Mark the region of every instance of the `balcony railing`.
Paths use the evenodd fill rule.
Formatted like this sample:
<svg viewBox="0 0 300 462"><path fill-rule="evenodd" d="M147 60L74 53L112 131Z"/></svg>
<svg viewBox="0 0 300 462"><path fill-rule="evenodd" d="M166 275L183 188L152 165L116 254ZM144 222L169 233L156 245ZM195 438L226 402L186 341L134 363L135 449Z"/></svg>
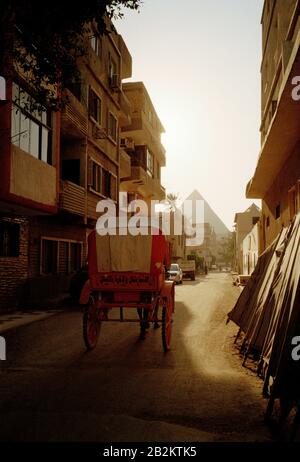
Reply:
<svg viewBox="0 0 300 462"><path fill-rule="evenodd" d="M81 216L84 216L86 212L86 192L84 188L76 184L66 180L61 181L60 188L60 209L73 214Z"/></svg>
<svg viewBox="0 0 300 462"><path fill-rule="evenodd" d="M66 90L66 94L68 101L62 113L62 134L75 138L80 138L87 135L88 125L87 113L85 108L69 90Z"/></svg>

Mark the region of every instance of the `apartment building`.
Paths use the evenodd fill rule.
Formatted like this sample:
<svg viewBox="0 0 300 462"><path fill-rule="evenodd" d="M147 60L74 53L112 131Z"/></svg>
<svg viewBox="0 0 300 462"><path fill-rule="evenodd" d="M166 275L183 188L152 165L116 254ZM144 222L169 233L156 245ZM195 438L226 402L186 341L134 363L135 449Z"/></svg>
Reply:
<svg viewBox="0 0 300 462"><path fill-rule="evenodd" d="M45 109L42 114L29 113L22 101L32 97L32 90L28 87L25 77L6 67L0 71L7 83L6 100L0 105L0 120L1 132L0 155L3 163L0 172L0 309L8 309L29 299L46 298L67 290L70 276L85 263L87 234L94 226L98 217L96 207L99 200L109 198L117 203L120 178L127 174L129 160L127 154L120 150L119 134L121 126L131 124L130 105L122 88L122 80L132 76L132 59L121 36L115 32L99 37L92 25L87 38L88 54L79 60L78 65L82 81L63 91L68 101L62 113L51 113Z"/></svg>
<svg viewBox="0 0 300 462"><path fill-rule="evenodd" d="M161 141L161 135L165 130L157 114L146 88L142 82L132 82L123 84L123 90L131 106L130 117L131 115L131 122L121 128L121 147L123 152L127 153L128 157L128 169L126 175L121 177L120 191L127 192L129 200L137 198L144 199L149 205L151 200L161 200L165 199L165 190L161 183L161 170L166 164L165 150ZM123 153L125 163L125 157Z"/></svg>
<svg viewBox="0 0 300 462"><path fill-rule="evenodd" d="M261 69L261 149L255 172L246 189L246 197L262 199L262 215L260 236L262 252L275 239L282 227L286 227L300 209L300 103L294 82L300 80L300 0L265 0L262 15L262 49L263 53Z"/></svg>

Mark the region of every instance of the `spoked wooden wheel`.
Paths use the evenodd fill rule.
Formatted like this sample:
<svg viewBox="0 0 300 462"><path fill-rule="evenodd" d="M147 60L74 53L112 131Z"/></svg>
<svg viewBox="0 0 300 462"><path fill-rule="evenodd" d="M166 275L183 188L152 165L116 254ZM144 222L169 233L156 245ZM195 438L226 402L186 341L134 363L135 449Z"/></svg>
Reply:
<svg viewBox="0 0 300 462"><path fill-rule="evenodd" d="M101 321L99 319L99 315L95 300L93 296L90 296L89 302L84 311L83 320L83 336L85 345L87 350L91 351L96 347L100 332L101 325Z"/></svg>
<svg viewBox="0 0 300 462"><path fill-rule="evenodd" d="M170 347L172 330L172 321L173 305L174 301L172 297L171 296L167 298L169 299L164 300L162 311L162 338L163 348L165 352L169 351Z"/></svg>

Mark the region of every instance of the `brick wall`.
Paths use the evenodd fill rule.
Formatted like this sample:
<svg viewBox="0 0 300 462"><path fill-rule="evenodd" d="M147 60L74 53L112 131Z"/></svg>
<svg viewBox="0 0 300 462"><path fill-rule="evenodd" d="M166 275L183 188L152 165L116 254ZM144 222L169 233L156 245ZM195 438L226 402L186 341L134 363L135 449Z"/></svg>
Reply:
<svg viewBox="0 0 300 462"><path fill-rule="evenodd" d="M1 217L0 219L12 223L18 224L20 228L19 242L20 244L18 257L0 257L0 311L8 311L16 308L22 304L22 295L24 284L28 276L28 221L24 218L17 218Z"/></svg>

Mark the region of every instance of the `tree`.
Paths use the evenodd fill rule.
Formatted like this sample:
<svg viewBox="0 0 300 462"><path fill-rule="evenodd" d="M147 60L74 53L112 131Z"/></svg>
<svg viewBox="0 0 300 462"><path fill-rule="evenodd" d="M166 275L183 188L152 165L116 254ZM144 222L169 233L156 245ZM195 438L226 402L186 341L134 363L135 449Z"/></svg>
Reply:
<svg viewBox="0 0 300 462"><path fill-rule="evenodd" d="M228 237L224 238L220 244L220 248L219 253L220 257L225 264L229 266L233 265L234 253L234 235L235 234L231 233Z"/></svg>
<svg viewBox="0 0 300 462"><path fill-rule="evenodd" d="M196 270L203 270L204 268L204 257L199 255L198 254L196 251L192 251L190 255L188 255L187 259L190 260L194 260L195 262Z"/></svg>
<svg viewBox="0 0 300 462"><path fill-rule="evenodd" d="M35 100L42 106L46 106L54 110L60 109L61 99L59 93L53 90L53 85L64 88L78 81L79 77L77 66L77 59L87 53L86 43L84 39L88 30L87 25L95 22L98 35L108 34L114 31L113 26L109 30L104 17L115 18L123 17L123 8L138 10L142 4L142 0L87 0L83 2L66 2L59 0L52 0L48 2L37 0L1 0L0 9L0 42L1 72L5 77L12 72L11 63L17 63L28 74L28 82L35 92Z"/></svg>
<svg viewBox="0 0 300 462"><path fill-rule="evenodd" d="M175 212L177 208L177 203L179 196L179 194L170 193L166 195L168 196L167 197L166 202L168 204L171 211Z"/></svg>

